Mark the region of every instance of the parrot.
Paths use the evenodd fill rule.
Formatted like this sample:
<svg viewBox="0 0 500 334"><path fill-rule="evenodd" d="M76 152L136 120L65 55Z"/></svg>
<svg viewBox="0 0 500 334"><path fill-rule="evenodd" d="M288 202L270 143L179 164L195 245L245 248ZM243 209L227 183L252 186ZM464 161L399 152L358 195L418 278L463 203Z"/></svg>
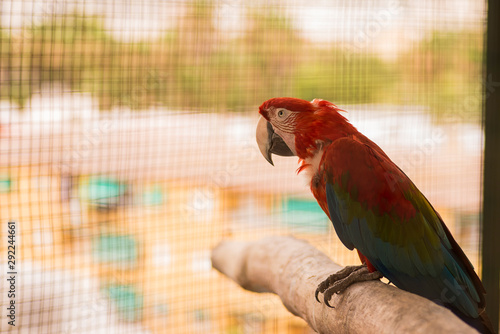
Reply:
<svg viewBox="0 0 500 334"><path fill-rule="evenodd" d="M265 101L259 108L260 118L257 125L256 136L258 148L266 160L273 166L272 154L280 156L295 156L299 158L297 173L305 173L312 193L319 205L329 218L340 241L350 250L356 249L361 262L360 266L349 266L331 275L318 286L315 295L323 294L325 304L331 307L329 301L334 294L340 293L353 283L378 279L385 277L398 288L419 295L448 308L469 325L484 333L496 333L485 311L485 290L471 263L454 238L438 213L410 179L388 156L379 146L361 133L340 113L345 111L328 101L317 98L311 101L289 97L277 97Z"/></svg>

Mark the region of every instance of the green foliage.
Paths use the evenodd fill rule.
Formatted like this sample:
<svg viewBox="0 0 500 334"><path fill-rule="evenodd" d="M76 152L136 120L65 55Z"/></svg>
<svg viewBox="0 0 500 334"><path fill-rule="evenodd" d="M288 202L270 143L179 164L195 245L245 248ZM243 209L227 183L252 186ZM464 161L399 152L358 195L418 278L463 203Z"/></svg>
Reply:
<svg viewBox="0 0 500 334"><path fill-rule="evenodd" d="M296 83L294 89L294 96L300 96L305 99L310 100L319 97L332 101L338 104L375 103L380 103L387 99L395 83L396 69L378 58L365 54L348 54L340 50L335 49L331 50L318 50L317 59L301 64L298 70Z"/></svg>
<svg viewBox="0 0 500 334"><path fill-rule="evenodd" d="M402 98L401 102L424 105L428 106L441 117L454 118L464 121L479 120L481 111L482 87L484 78L482 77L483 37L479 32L462 31L458 32L443 32L435 31L427 38L422 41L417 49L402 55L399 60L398 66L402 74L401 82L404 84L398 86L399 91L398 96ZM411 91L405 90L409 85L420 89Z"/></svg>
<svg viewBox="0 0 500 334"><path fill-rule="evenodd" d="M179 19L175 28L164 32L156 41L126 42L119 40L105 29L102 19L77 13L48 20L37 26L25 27L22 33L12 36L0 30L0 98L15 102L23 107L32 94L40 90L44 83L60 83L72 90L90 92L98 99L101 110L109 110L116 106L126 106L134 110L142 110L158 105L178 109L227 110L249 110L269 98L277 96L294 96L306 99L323 98L339 104L370 103L412 104L428 106L435 112L444 115L458 108L468 115L479 116L481 107L467 102L480 101L482 58L482 35L478 32L435 32L407 52L399 55L395 61L384 60L366 51L352 53L335 46L317 46L303 39L283 13L249 8L247 29L234 38L227 37L215 28L213 5L210 1L199 1L191 4L183 17Z"/></svg>

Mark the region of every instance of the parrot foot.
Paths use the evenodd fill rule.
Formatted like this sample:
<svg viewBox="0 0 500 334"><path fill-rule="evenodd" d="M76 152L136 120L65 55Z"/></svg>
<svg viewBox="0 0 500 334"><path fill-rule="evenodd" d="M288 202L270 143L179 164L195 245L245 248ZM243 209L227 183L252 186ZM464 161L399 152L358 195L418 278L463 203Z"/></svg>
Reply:
<svg viewBox="0 0 500 334"><path fill-rule="evenodd" d="M319 284L317 290L316 288L315 297L318 302L320 302L319 298L318 297L319 293L323 293L333 284L337 281L341 280L349 276L350 274L364 266L346 266L346 267L335 273L331 275L325 280Z"/></svg>
<svg viewBox="0 0 500 334"><path fill-rule="evenodd" d="M344 291L347 288L353 283L373 280L382 278L383 276L379 271L370 272L366 265L362 265L358 266L348 266L338 272L331 275L319 285L315 293L316 300L319 302L318 297L319 293L324 293L324 301L327 306L334 308L329 303L329 301L334 294Z"/></svg>

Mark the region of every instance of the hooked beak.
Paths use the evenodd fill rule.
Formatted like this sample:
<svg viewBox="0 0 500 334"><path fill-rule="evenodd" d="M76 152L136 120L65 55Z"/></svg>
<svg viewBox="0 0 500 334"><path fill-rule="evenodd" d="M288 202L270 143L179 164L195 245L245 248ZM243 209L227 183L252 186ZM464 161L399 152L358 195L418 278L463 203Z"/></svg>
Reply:
<svg viewBox="0 0 500 334"><path fill-rule="evenodd" d="M274 132L274 130L271 124L265 118L261 116L258 123L256 131L256 137L258 145L260 151L264 157L270 164L274 166L272 159L272 153L282 156L293 156L295 155L280 136Z"/></svg>

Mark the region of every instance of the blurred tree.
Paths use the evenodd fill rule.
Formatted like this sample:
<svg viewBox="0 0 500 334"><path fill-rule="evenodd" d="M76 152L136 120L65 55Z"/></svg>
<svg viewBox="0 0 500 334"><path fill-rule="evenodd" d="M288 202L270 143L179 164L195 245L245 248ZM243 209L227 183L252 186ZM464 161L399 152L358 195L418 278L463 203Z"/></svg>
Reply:
<svg viewBox="0 0 500 334"><path fill-rule="evenodd" d="M247 4L245 8L245 30L231 37L216 28L215 2L210 0L187 2L185 14L178 18L174 28L166 31L156 40L134 41L119 41L104 27L104 19L75 12L65 16L52 16L38 25L22 28L20 34L10 35L0 29L0 98L12 101L23 107L34 92L40 91L44 83L60 83L73 91L91 92L98 100L101 110L109 110L117 106L125 106L133 110L144 110L156 105L177 109L232 110L248 110L266 99L276 96L294 96L306 99L323 98L342 104L367 103L385 103L426 106L441 116L458 118L462 121L478 120L481 108L481 82L483 38L480 32L471 31L449 32L434 32L406 52L401 53L395 61L382 59L368 50L350 53L335 45L317 45L304 39L284 11Z"/></svg>
<svg viewBox="0 0 500 334"><path fill-rule="evenodd" d="M176 101L180 106L190 108L202 108L205 106L212 107L214 103L213 89L211 93L209 88L216 84L213 75L214 69L211 63L211 59L218 45L218 36L213 24L214 18L214 12L213 4L209 1L197 1L188 6L187 13L179 22L176 34L176 40L175 44L176 48L175 55L176 65L175 74L179 93L176 97Z"/></svg>
<svg viewBox="0 0 500 334"><path fill-rule="evenodd" d="M425 105L429 106L433 112L439 116L459 121L479 121L481 113L481 89L483 46L483 35L479 32L466 31L456 32L443 32L435 31L421 41L417 47L401 55L397 64L397 70L402 74L401 82L406 84L398 85L399 90L398 94L401 103ZM416 90L407 90L409 85L419 88Z"/></svg>
<svg viewBox="0 0 500 334"><path fill-rule="evenodd" d="M301 64L298 70L296 83L293 96L300 96L309 100L319 97L333 101L338 104L374 103L389 102L388 94L394 89L395 78L397 70L380 59L368 54L347 54L339 49L332 48L315 50L314 55L310 56L308 61Z"/></svg>
<svg viewBox="0 0 500 334"><path fill-rule="evenodd" d="M250 13L249 28L241 41L242 45L240 49L248 61L245 65L250 72L243 80L250 80L250 91L256 92L250 96L241 96L241 101L245 101L247 105L251 105L258 101L263 101L276 96L285 96L293 94L292 88L296 77L296 69L303 60L306 49L306 44L294 28L290 19L281 12L275 12L261 8L257 8ZM249 97L255 101L248 101Z"/></svg>

